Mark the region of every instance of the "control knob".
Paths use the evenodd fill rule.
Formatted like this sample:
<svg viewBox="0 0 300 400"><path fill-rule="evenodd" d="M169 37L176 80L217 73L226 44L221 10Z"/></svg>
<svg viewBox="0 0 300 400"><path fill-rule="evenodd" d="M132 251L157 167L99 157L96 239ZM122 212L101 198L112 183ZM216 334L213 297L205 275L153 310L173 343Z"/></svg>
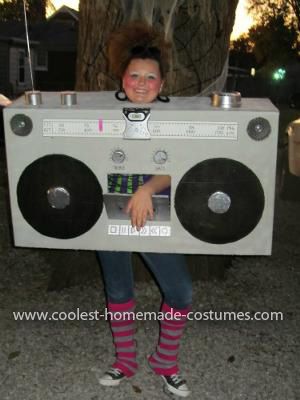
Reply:
<svg viewBox="0 0 300 400"><path fill-rule="evenodd" d="M124 151L121 149L117 149L113 151L112 155L112 159L115 163L120 164L124 162L126 157Z"/></svg>
<svg viewBox="0 0 300 400"><path fill-rule="evenodd" d="M166 151L164 150L160 150L156 151L153 157L154 162L157 164L165 164L168 159L168 155Z"/></svg>

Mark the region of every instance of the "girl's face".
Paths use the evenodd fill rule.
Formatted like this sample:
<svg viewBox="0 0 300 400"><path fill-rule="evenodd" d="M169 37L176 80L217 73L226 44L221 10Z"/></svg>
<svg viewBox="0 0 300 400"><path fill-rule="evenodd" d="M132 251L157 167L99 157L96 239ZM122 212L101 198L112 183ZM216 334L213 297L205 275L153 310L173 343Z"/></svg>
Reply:
<svg viewBox="0 0 300 400"><path fill-rule="evenodd" d="M163 81L161 77L159 65L157 61L150 59L132 59L129 64L124 74L122 82L123 88L129 100L136 103L148 103L154 101L158 95L163 85Z"/></svg>

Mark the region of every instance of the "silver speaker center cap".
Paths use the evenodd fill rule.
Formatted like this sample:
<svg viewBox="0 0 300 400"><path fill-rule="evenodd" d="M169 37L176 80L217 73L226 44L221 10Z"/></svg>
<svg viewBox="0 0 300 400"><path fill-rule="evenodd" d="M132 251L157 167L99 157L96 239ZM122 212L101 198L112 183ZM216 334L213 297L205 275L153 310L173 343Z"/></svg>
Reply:
<svg viewBox="0 0 300 400"><path fill-rule="evenodd" d="M48 202L52 208L59 209L63 209L70 205L70 194L65 188L61 187L52 187L47 190L47 196Z"/></svg>
<svg viewBox="0 0 300 400"><path fill-rule="evenodd" d="M220 191L217 191L210 196L208 200L208 205L209 209L215 213L219 214L223 214L227 212L229 209L231 205L231 200L229 196L225 193Z"/></svg>

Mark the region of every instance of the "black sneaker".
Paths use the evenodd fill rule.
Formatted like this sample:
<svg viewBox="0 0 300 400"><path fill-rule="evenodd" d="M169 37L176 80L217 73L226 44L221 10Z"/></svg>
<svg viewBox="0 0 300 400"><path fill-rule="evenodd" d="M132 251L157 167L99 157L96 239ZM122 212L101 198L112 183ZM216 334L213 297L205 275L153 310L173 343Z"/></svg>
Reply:
<svg viewBox="0 0 300 400"><path fill-rule="evenodd" d="M111 368L105 372L105 374L99 379L99 383L104 386L115 386L119 385L121 381L125 378L125 375L120 369L111 367L113 368Z"/></svg>
<svg viewBox="0 0 300 400"><path fill-rule="evenodd" d="M189 390L185 380L178 374L174 374L169 376L163 375L161 375L161 376L165 383L165 387L166 391L181 397L186 397L190 395L191 391Z"/></svg>

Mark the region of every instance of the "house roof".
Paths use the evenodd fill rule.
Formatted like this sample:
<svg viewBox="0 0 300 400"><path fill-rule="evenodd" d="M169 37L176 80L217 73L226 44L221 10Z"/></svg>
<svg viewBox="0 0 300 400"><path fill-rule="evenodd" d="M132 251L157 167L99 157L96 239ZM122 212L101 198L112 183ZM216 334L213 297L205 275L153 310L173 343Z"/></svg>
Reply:
<svg viewBox="0 0 300 400"><path fill-rule="evenodd" d="M55 51L76 51L77 43L78 26L76 22L72 21L59 21L53 20L37 24L31 28L29 35L31 40L38 41L42 44L45 49Z"/></svg>
<svg viewBox="0 0 300 400"><path fill-rule="evenodd" d="M0 21L0 41L5 42L19 44L23 45L22 46L26 45L26 40L24 30L24 23L22 22L10 21ZM34 40L30 40L32 45L36 45L38 43Z"/></svg>
<svg viewBox="0 0 300 400"><path fill-rule="evenodd" d="M64 5L61 7L52 14L48 19L49 20L53 19L57 19L57 18L61 19L64 17L70 17L74 18L74 20L78 21L79 19L79 12L76 10L69 7L65 5Z"/></svg>
<svg viewBox="0 0 300 400"><path fill-rule="evenodd" d="M78 21L78 12L66 6L61 6L51 17L44 21L29 26L29 39L31 44L35 44L39 43L44 49L52 51L64 51L75 52L77 47ZM18 22L10 21L8 22L0 22L0 40L10 41L16 43L26 43L25 27L23 22Z"/></svg>
<svg viewBox="0 0 300 400"><path fill-rule="evenodd" d="M9 39L13 37L17 37L21 36L24 32L24 23L22 22L8 21L2 22L1 20L0 25L0 37Z"/></svg>

